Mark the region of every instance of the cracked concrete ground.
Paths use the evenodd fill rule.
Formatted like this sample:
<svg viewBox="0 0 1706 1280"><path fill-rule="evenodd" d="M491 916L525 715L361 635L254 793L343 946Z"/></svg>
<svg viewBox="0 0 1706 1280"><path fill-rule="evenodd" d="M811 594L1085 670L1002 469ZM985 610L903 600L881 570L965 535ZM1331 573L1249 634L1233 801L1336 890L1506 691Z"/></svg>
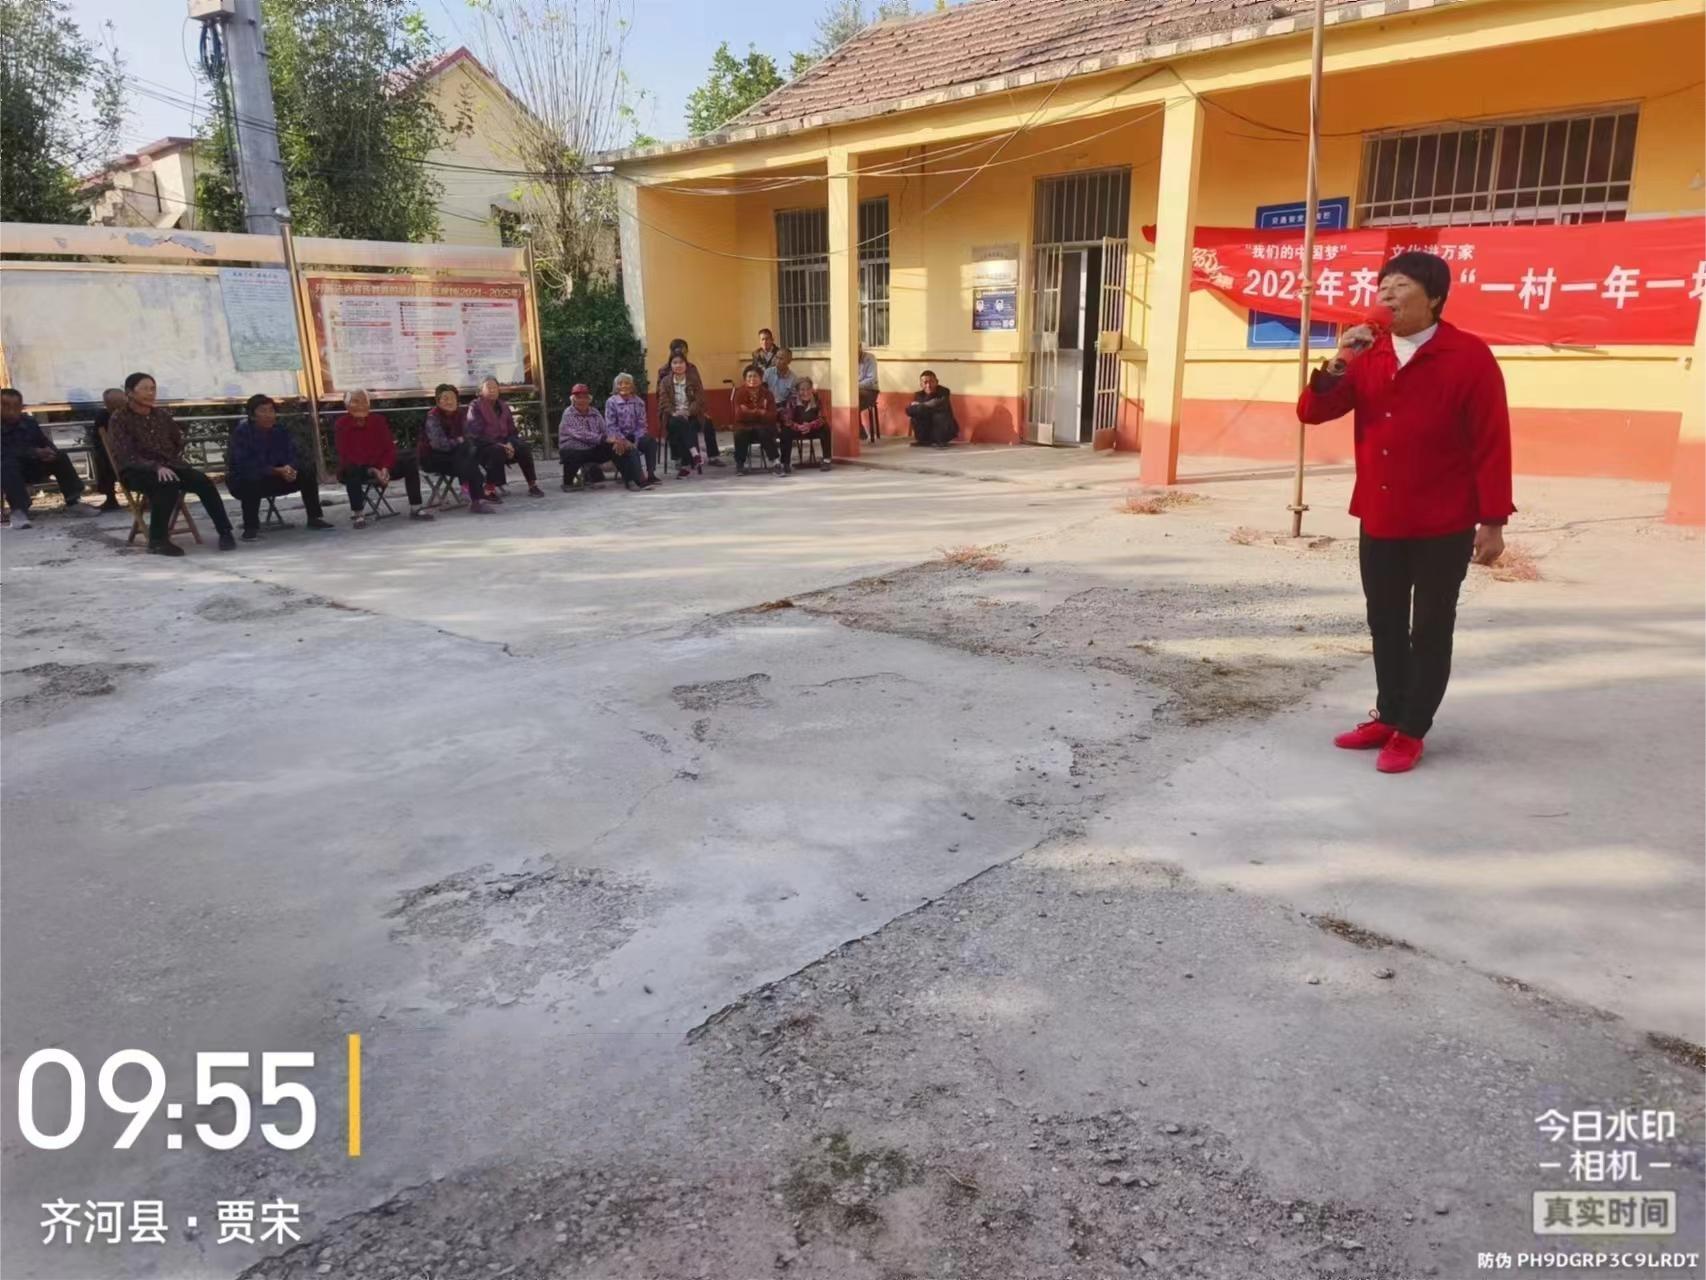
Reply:
<svg viewBox="0 0 1706 1280"><path fill-rule="evenodd" d="M1396 781L1320 744L1368 700L1343 477L1316 480L1316 536L1301 546L1256 533L1283 520L1284 479L1223 474L1196 503L1152 518L1115 511L1124 486L1069 491L845 469L830 477L690 483L648 495L570 494L482 521L273 536L258 547L170 564L116 551L120 522L4 535L4 990L6 1095L30 1050L55 1043L91 1065L124 1046L155 1051L187 1104L197 1049L314 1049L322 1133L305 1150L165 1151L161 1129L114 1153L120 1119L92 1105L88 1136L62 1153L29 1149L6 1116L6 1276L658 1277L1468 1276L1477 1250L1530 1248L1528 1197L1546 1186L1532 1117L1550 1106L1674 1106L1683 1132L1647 1185L1681 1189L1682 1241L1700 1236L1701 791L1700 541L1652 520L1663 501L1646 487L1525 481L1518 535L1540 558L1541 582L1471 580L1454 689L1422 771ZM163 1248L41 1248L42 1200L163 1198L178 1216L232 1197L299 1199L306 1243L261 1251L175 1231ZM364 1035L364 1155L343 1155L343 1034Z"/></svg>

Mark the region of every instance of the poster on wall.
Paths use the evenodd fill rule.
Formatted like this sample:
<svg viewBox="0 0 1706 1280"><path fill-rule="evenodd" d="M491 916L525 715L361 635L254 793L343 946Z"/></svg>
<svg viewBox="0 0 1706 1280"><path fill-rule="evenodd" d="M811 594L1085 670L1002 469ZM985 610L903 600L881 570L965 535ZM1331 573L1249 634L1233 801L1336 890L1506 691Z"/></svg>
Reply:
<svg viewBox="0 0 1706 1280"><path fill-rule="evenodd" d="M220 267L218 275L225 322L237 372L300 370L302 363L296 321L296 309L289 272L281 269Z"/></svg>
<svg viewBox="0 0 1706 1280"><path fill-rule="evenodd" d="M524 318L525 289L521 281L420 279L407 277L309 275L307 279L317 351L327 390L336 394L357 387L386 392L423 391L446 381L468 389L490 375L508 386L527 382Z"/></svg>
<svg viewBox="0 0 1706 1280"><path fill-rule="evenodd" d="M974 246L972 250L972 272L974 287L987 289L1009 287L1017 287L1019 279L1019 255L1020 247L1017 241L999 244Z"/></svg>
<svg viewBox="0 0 1706 1280"><path fill-rule="evenodd" d="M1252 309L1248 318L1247 347L1251 349L1297 349L1301 327L1300 319ZM1255 228L1261 230L1301 230L1306 220L1308 206L1303 202L1256 206ZM1348 197L1322 198L1317 207L1317 231L1340 231L1349 227L1350 201ZM1334 344L1339 327L1332 322L1313 321L1311 325L1310 346L1316 348Z"/></svg>
<svg viewBox="0 0 1706 1280"><path fill-rule="evenodd" d="M1447 319L1490 343L1553 345L1691 345L1706 292L1706 223L1696 216L1584 225L1441 227L1398 226L1318 234L1314 247L1315 287L1312 314L1331 321L1358 323L1376 301L1380 266L1398 253L1417 250L1443 259L1451 274ZM1291 317L1300 315L1301 235L1294 231L1259 231L1222 227L1197 227L1193 245L1193 289L1210 290L1239 305Z"/></svg>
<svg viewBox="0 0 1706 1280"><path fill-rule="evenodd" d="M974 331L990 331L1015 330L1017 318L1017 291L1013 288L980 288L973 291L973 308L972 327Z"/></svg>

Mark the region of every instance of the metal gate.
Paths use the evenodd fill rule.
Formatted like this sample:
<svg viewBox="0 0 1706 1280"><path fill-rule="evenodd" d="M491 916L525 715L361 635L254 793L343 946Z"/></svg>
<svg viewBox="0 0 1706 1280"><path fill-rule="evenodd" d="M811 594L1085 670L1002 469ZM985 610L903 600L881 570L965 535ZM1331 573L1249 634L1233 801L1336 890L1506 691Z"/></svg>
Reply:
<svg viewBox="0 0 1706 1280"><path fill-rule="evenodd" d="M1028 376L1025 437L1031 443L1050 444L1054 442L1058 369L1058 347L1061 303L1063 250L1059 244L1039 245L1034 251L1028 350Z"/></svg>
<svg viewBox="0 0 1706 1280"><path fill-rule="evenodd" d="M1112 433L1117 429L1121 391L1121 355L1124 344L1127 292L1128 243L1124 238L1106 237L1103 241L1099 328L1094 392L1092 441L1099 443L1105 433Z"/></svg>

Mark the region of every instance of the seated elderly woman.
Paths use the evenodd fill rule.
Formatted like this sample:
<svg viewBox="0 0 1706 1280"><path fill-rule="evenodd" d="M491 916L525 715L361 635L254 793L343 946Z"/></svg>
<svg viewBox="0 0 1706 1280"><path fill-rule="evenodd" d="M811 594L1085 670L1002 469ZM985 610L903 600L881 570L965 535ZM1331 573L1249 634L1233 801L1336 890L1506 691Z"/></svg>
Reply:
<svg viewBox="0 0 1706 1280"><path fill-rule="evenodd" d="M537 482L534 458L529 443L519 434L511 406L502 398L500 385L495 377L487 376L480 385L478 395L468 408L467 435L496 444L503 450L506 466L511 463L518 465L527 484L529 496L540 498L546 496Z"/></svg>
<svg viewBox="0 0 1706 1280"><path fill-rule="evenodd" d="M634 445L643 460L647 484L657 484L656 465L659 449L659 441L650 434L646 399L637 393L637 385L631 373L619 373L614 380L612 393L605 402L603 414L607 427Z"/></svg>
<svg viewBox="0 0 1706 1280"><path fill-rule="evenodd" d="M467 409L460 406L458 390L454 384L440 383L435 390L435 405L425 416L418 443L418 459L421 470L435 475L452 476L459 480L468 497L470 514L489 514L492 508L482 495L492 495L488 501L501 501L494 489L504 480L506 457L495 443L469 437L467 433Z"/></svg>
<svg viewBox="0 0 1706 1280"><path fill-rule="evenodd" d="M226 461L226 487L241 505L243 541L255 541L260 535L260 511L262 500L294 492L301 496L310 529L329 530L334 526L323 518L317 477L312 461L301 460L291 431L277 424L276 401L264 394L255 394L246 403L247 415L231 432Z"/></svg>
<svg viewBox="0 0 1706 1280"><path fill-rule="evenodd" d="M593 406L590 389L584 384L576 384L571 391L571 402L561 418L559 432L560 459L563 467L563 488L568 491L575 475L583 469L604 462L613 462L629 490L646 490L656 483L655 478L647 478L638 447L606 422L602 414Z"/></svg>
<svg viewBox="0 0 1706 1280"><path fill-rule="evenodd" d="M796 443L808 439L816 440L820 450L818 468L824 471L831 470L831 430L822 413L822 409L812 378L801 376L795 383L793 394L779 405L780 446L782 471L784 475L792 474L792 461Z"/></svg>
<svg viewBox="0 0 1706 1280"><path fill-rule="evenodd" d="M399 451L386 415L372 411L368 391L356 388L346 395L347 410L333 425L338 466L338 478L346 486L354 528L367 526L366 489L370 482L382 493L394 479L401 478L406 490L410 519L432 521L432 514L424 510L419 467L415 451Z"/></svg>
<svg viewBox="0 0 1706 1280"><path fill-rule="evenodd" d="M742 385L736 388L732 396L732 413L735 426L734 447L737 474L745 475L749 473L748 461L751 445L757 441L767 469L777 460L778 444L777 407L775 398L764 382L763 372L755 365L748 365L744 372Z"/></svg>

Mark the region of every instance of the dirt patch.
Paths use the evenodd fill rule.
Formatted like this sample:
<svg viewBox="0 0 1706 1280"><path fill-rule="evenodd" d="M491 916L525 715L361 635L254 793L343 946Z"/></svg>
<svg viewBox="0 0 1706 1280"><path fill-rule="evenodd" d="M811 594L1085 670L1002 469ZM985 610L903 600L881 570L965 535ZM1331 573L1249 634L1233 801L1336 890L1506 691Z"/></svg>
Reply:
<svg viewBox="0 0 1706 1280"><path fill-rule="evenodd" d="M1131 491L1114 509L1122 514L1139 515L1161 515L1167 511L1200 503L1205 500L1201 495L1178 490L1162 490L1158 491Z"/></svg>
<svg viewBox="0 0 1706 1280"><path fill-rule="evenodd" d="M1661 1033L1648 1033L1647 1038L1648 1043L1671 1059L1698 1072L1706 1073L1706 1049L1683 1038Z"/></svg>
<svg viewBox="0 0 1706 1280"><path fill-rule="evenodd" d="M73 710L80 700L110 695L130 679L153 668L154 664L132 662L68 664L49 662L4 672L6 694L0 708L11 721L11 726L42 723Z"/></svg>
<svg viewBox="0 0 1706 1280"><path fill-rule="evenodd" d="M428 975L439 996L456 1012L479 1005L504 1007L537 994L550 997L553 985L583 973L623 944L638 929L646 888L642 883L596 868L559 868L554 866L504 873L482 866L406 892L385 917L394 921L392 940L424 950Z"/></svg>
<svg viewBox="0 0 1706 1280"><path fill-rule="evenodd" d="M990 572L1003 568L1006 562L990 548L966 545L944 551L937 563L945 567L970 569L981 572Z"/></svg>
<svg viewBox="0 0 1706 1280"><path fill-rule="evenodd" d="M320 602L313 598L284 587L265 587L259 597L226 593L213 596L198 605L195 611L198 616L208 621L226 623L251 621L275 618L315 606Z"/></svg>
<svg viewBox="0 0 1706 1280"><path fill-rule="evenodd" d="M1301 697L1336 671L1336 662L1322 658L1360 656L1363 625L1353 613L1323 615L1316 595L1281 582L1222 584L1198 583L1164 587L1089 587L1041 610L1026 595L1001 596L1010 574L1025 575L1026 568L979 574L980 592L966 593L962 568L935 562L794 599L796 607L858 628L902 635L977 653L1119 674L1162 690L1157 719L1188 726L1273 713Z"/></svg>
<svg viewBox="0 0 1706 1280"><path fill-rule="evenodd" d="M1317 927L1366 950L1377 950L1391 948L1407 951L1413 950L1410 944L1363 928L1334 915L1326 914L1306 917Z"/></svg>
<svg viewBox="0 0 1706 1280"><path fill-rule="evenodd" d="M1490 566L1475 566L1476 571L1501 582L1529 582L1542 580L1543 576L1536 555L1525 546L1514 542L1508 544L1497 562Z"/></svg>
<svg viewBox="0 0 1706 1280"><path fill-rule="evenodd" d="M768 674L759 672L738 678L694 684L676 685L670 693L678 705L689 711L706 711L729 706L763 708L771 705L763 690L772 680Z"/></svg>
<svg viewBox="0 0 1706 1280"><path fill-rule="evenodd" d="M740 1252L732 1237L746 1225L730 1223L725 1215L730 1195L716 1171L630 1165L620 1168L487 1169L412 1188L378 1206L335 1222L321 1235L243 1271L239 1280L352 1280L426 1280L429 1276L456 1280L500 1276L507 1280L562 1280L566 1277L654 1277L658 1280L733 1276L724 1266ZM787 1241L779 1225L774 1240L752 1250L745 1275L768 1274L775 1249Z"/></svg>

